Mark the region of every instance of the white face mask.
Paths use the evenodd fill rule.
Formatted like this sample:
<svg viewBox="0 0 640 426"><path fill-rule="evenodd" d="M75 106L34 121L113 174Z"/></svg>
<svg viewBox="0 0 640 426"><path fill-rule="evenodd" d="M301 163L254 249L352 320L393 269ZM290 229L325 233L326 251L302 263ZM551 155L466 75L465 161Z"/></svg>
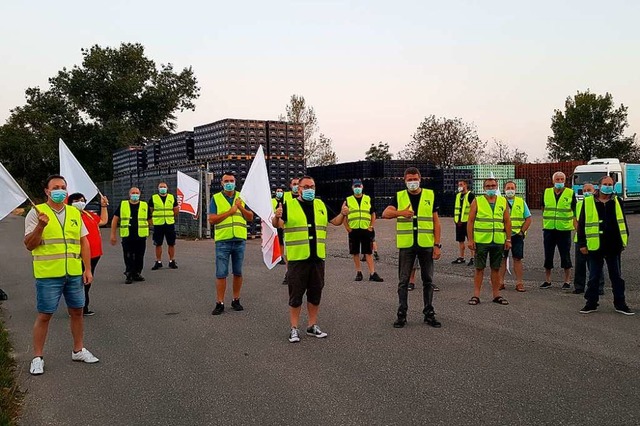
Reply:
<svg viewBox="0 0 640 426"><path fill-rule="evenodd" d="M417 190L420 186L420 182L418 181L412 181L410 182L406 182L406 186L408 190L413 191Z"/></svg>
<svg viewBox="0 0 640 426"><path fill-rule="evenodd" d="M72 203L72 206L76 207L77 209L81 211L84 210L85 206L86 206L86 202L81 201L77 201Z"/></svg>
<svg viewBox="0 0 640 426"><path fill-rule="evenodd" d="M464 188L465 187L459 186L457 189L459 193L463 192Z"/></svg>
<svg viewBox="0 0 640 426"><path fill-rule="evenodd" d="M516 191L514 190L505 190L505 195L509 198L511 198L515 197Z"/></svg>

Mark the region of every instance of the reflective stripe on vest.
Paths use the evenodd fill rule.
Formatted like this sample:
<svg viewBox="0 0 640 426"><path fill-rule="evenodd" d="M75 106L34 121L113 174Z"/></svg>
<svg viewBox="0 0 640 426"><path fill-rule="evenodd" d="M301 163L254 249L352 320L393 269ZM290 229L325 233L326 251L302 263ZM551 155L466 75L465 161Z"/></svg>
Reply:
<svg viewBox="0 0 640 426"><path fill-rule="evenodd" d="M595 202L596 204L595 197L588 197L584 199L585 227L585 234L587 245L587 249L590 251L597 251L600 247L600 239L602 232L600 229L600 224L602 221L599 217ZM617 197L612 197L615 204L616 217L623 246L626 247L628 242L628 231L625 223L624 216L619 201Z"/></svg>
<svg viewBox="0 0 640 426"><path fill-rule="evenodd" d="M130 224L132 219L131 214L132 216L129 200L122 200L120 207L120 236L123 238L130 236ZM149 235L148 212L148 204L140 200L139 205L137 221L138 221L138 237L146 237Z"/></svg>
<svg viewBox="0 0 640 426"><path fill-rule="evenodd" d="M543 229L552 230L569 231L574 229L572 205L573 199L573 190L566 187L556 203L555 193L553 188L546 188L544 195Z"/></svg>
<svg viewBox="0 0 640 426"><path fill-rule="evenodd" d="M506 197L498 196L496 200L493 210L486 196L480 196L475 198L477 205L477 211L474 223L474 242L482 244L488 244L493 243L500 244L504 244L506 240L506 234L504 224L504 213L507 207Z"/></svg>
<svg viewBox="0 0 640 426"><path fill-rule="evenodd" d="M313 244L312 238L309 234L309 229L312 225L308 223L307 218L298 200L292 198L287 204L287 220L284 226L284 236L287 261L307 260L311 256L310 244ZM317 256L321 259L325 259L326 255L326 248L325 244L326 240L328 220L328 215L325 203L318 199L314 199L314 217L317 242L315 240Z"/></svg>
<svg viewBox="0 0 640 426"><path fill-rule="evenodd" d="M525 203L523 198L516 196L513 200L513 204L511 205L510 216L512 228L512 234L517 234L521 231L525 221Z"/></svg>
<svg viewBox="0 0 640 426"><path fill-rule="evenodd" d="M468 221L469 214L470 210L469 196L470 192L469 191L462 197L460 197L461 194L456 195L455 205L454 212L454 223L462 222L463 223ZM462 218L460 218L461 206L461 198L463 198L462 209Z"/></svg>
<svg viewBox="0 0 640 426"><path fill-rule="evenodd" d="M579 219L583 207L584 199L579 201L578 201L576 205L576 219ZM578 238L577 229L574 238L574 242L576 243L578 242ZM584 197L587 198L589 197Z"/></svg>
<svg viewBox="0 0 640 426"><path fill-rule="evenodd" d="M347 199L347 206L349 210L348 221L348 226L352 229L366 229L370 226L372 217L370 212L371 210L371 198L367 195L363 195L359 203L355 196L349 196Z"/></svg>
<svg viewBox="0 0 640 426"><path fill-rule="evenodd" d="M235 238L246 240L247 238L247 223L239 209L234 214L229 216L219 223L215 225L214 237L215 241L223 241ZM221 214L231 209L232 206L226 197L222 192L214 194L213 199L216 205L217 214ZM239 196L239 192L236 191L234 195L233 203L235 203ZM242 202L242 206L244 207L244 202Z"/></svg>
<svg viewBox="0 0 640 426"><path fill-rule="evenodd" d="M174 208L173 206L175 201L174 196L168 193L163 204L162 199L159 194L154 194L152 197L153 205L152 220L154 226L159 225L163 225L165 224L170 225L175 223Z"/></svg>
<svg viewBox="0 0 640 426"><path fill-rule="evenodd" d="M434 191L427 189L422 189L419 203L418 212L411 218L398 217L396 220L396 238L397 248L411 248L414 244L414 232L417 231L418 246L425 248L433 247L435 239L434 234L433 212L434 196ZM404 210L407 206L411 206L410 198L407 190L402 190L397 193L397 198L398 210ZM414 226L414 219L417 225L418 226Z"/></svg>
<svg viewBox="0 0 640 426"><path fill-rule="evenodd" d="M81 238L82 220L80 211L74 207L65 205L65 223L61 225L55 213L47 203L37 205L37 210L48 215L49 221L42 234L42 243L32 250L34 274L35 278L57 278L67 276L77 276L82 275L81 248L80 240Z"/></svg>

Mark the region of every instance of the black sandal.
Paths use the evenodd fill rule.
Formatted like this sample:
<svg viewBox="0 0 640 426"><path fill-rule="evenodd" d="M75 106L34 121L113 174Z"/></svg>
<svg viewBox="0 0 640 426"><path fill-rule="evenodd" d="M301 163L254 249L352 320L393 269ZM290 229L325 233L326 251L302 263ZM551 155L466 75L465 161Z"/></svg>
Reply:
<svg viewBox="0 0 640 426"><path fill-rule="evenodd" d="M500 296L497 297L493 299L493 303L496 303L502 305L508 305L509 303L507 300Z"/></svg>
<svg viewBox="0 0 640 426"><path fill-rule="evenodd" d="M474 296L468 302L469 305L476 305L480 304L480 300L479 298Z"/></svg>

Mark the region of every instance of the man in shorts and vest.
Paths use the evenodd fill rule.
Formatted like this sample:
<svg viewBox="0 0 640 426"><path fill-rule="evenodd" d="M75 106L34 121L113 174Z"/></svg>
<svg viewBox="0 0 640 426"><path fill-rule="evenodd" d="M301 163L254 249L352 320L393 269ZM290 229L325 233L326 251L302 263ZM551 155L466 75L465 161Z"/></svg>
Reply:
<svg viewBox="0 0 640 426"><path fill-rule="evenodd" d="M148 203L151 213L153 228L153 241L155 248L156 261L151 270L156 270L163 267L162 260L162 247L165 237L168 244L169 268L174 269L178 268L175 258L175 246L176 240L175 221L179 213L179 207L176 197L172 194L168 193L168 186L165 182L161 182L158 186L158 193L153 195Z"/></svg>
<svg viewBox="0 0 640 426"><path fill-rule="evenodd" d="M67 193L65 179L57 174L47 178L44 184L44 190L48 200L30 211L25 218L25 232L24 245L33 255L33 268L36 281L36 298L38 314L33 329L33 343L34 357L30 366L30 374L39 375L44 373L43 351L51 318L57 309L60 298L64 295L70 318L73 343L72 360L87 363L95 363L100 361L83 346L83 312L85 300L84 286L92 282L90 245L87 237L88 231L82 220L80 212L77 208L65 204Z"/></svg>
<svg viewBox="0 0 640 426"><path fill-rule="evenodd" d="M459 250L459 257L450 263L455 264L465 264L465 240L468 239L467 234L467 225L471 203L472 203L475 197L473 193L468 190L468 183L464 180L460 180L458 183L458 193L456 194L454 210L454 221L456 228L456 241L458 242ZM473 251L471 251L471 258L468 264L470 266L474 264Z"/></svg>

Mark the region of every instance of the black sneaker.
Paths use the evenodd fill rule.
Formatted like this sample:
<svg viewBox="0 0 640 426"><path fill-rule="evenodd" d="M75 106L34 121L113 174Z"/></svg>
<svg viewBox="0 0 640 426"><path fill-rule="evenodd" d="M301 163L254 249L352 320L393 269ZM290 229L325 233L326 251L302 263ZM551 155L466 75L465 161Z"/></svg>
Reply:
<svg viewBox="0 0 640 426"><path fill-rule="evenodd" d="M598 311L597 310L597 305L592 305L588 303L579 311L579 312L583 314L587 314Z"/></svg>
<svg viewBox="0 0 640 426"><path fill-rule="evenodd" d="M570 284L565 282L565 284L564 282L561 288L561 290L566 291L570 290L571 289L571 285Z"/></svg>
<svg viewBox="0 0 640 426"><path fill-rule="evenodd" d="M174 269L178 269L178 268L177 264L175 260L171 260L169 263L169 268Z"/></svg>
<svg viewBox="0 0 640 426"><path fill-rule="evenodd" d="M212 315L219 315L223 313L224 311L224 304L222 303L216 303L216 305L213 311L212 310Z"/></svg>
<svg viewBox="0 0 640 426"><path fill-rule="evenodd" d="M231 305L232 309L236 311L243 311L244 309L242 305L240 304L240 300L238 299L233 299Z"/></svg>
<svg viewBox="0 0 640 426"><path fill-rule="evenodd" d="M574 289L572 293L573 294L583 294L584 292L584 290L582 289Z"/></svg>
<svg viewBox="0 0 640 426"><path fill-rule="evenodd" d="M131 275L127 275L125 280L125 284L131 284L133 283L133 279Z"/></svg>
<svg viewBox="0 0 640 426"><path fill-rule="evenodd" d="M157 261L153 264L155 265L150 269L152 270L156 270L162 268L163 266L161 261Z"/></svg>
<svg viewBox="0 0 640 426"><path fill-rule="evenodd" d="M363 275L361 271L357 271L356 277L355 277L354 281L362 281L363 279Z"/></svg>
<svg viewBox="0 0 640 426"><path fill-rule="evenodd" d="M542 289L547 289L551 287L552 286L551 282L545 282L539 287Z"/></svg>
<svg viewBox="0 0 640 426"><path fill-rule="evenodd" d="M379 255L377 251L374 251L373 255L374 259L374 260L379 261L380 259Z"/></svg>
<svg viewBox="0 0 640 426"><path fill-rule="evenodd" d="M455 264L464 264L465 262L464 258L460 257L459 257L450 263Z"/></svg>
<svg viewBox="0 0 640 426"><path fill-rule="evenodd" d="M393 327L396 328L403 328L406 324L406 316L404 316L398 315L397 319L396 320L393 324Z"/></svg>
<svg viewBox="0 0 640 426"><path fill-rule="evenodd" d="M95 315L95 312L87 309L86 308L83 312L83 316L91 316Z"/></svg>
<svg viewBox="0 0 640 426"><path fill-rule="evenodd" d="M317 338L323 338L327 337L328 334L322 331L321 330L318 326L319 325L313 325L309 327L308 327L306 331L306 334Z"/></svg>
<svg viewBox="0 0 640 426"><path fill-rule="evenodd" d="M474 264L474 258L471 258L467 265L468 266L473 266Z"/></svg>
<svg viewBox="0 0 640 426"><path fill-rule="evenodd" d="M370 275L369 280L370 281L380 282L384 282L383 278L380 277L377 273L378 272L374 272L374 273Z"/></svg>
<svg viewBox="0 0 640 426"><path fill-rule="evenodd" d="M139 281L137 282L145 281L145 278L139 274L137 274L133 276L133 281Z"/></svg>
<svg viewBox="0 0 640 426"><path fill-rule="evenodd" d="M424 320L425 323L435 328L439 328L443 325L435 318L435 313L430 313L425 315Z"/></svg>
<svg viewBox="0 0 640 426"><path fill-rule="evenodd" d="M415 290L415 283L409 283L408 286L408 291L412 291Z"/></svg>
<svg viewBox="0 0 640 426"><path fill-rule="evenodd" d="M617 312L628 316L635 315L635 312L631 311L629 307L625 304L617 307L615 307L615 311Z"/></svg>

